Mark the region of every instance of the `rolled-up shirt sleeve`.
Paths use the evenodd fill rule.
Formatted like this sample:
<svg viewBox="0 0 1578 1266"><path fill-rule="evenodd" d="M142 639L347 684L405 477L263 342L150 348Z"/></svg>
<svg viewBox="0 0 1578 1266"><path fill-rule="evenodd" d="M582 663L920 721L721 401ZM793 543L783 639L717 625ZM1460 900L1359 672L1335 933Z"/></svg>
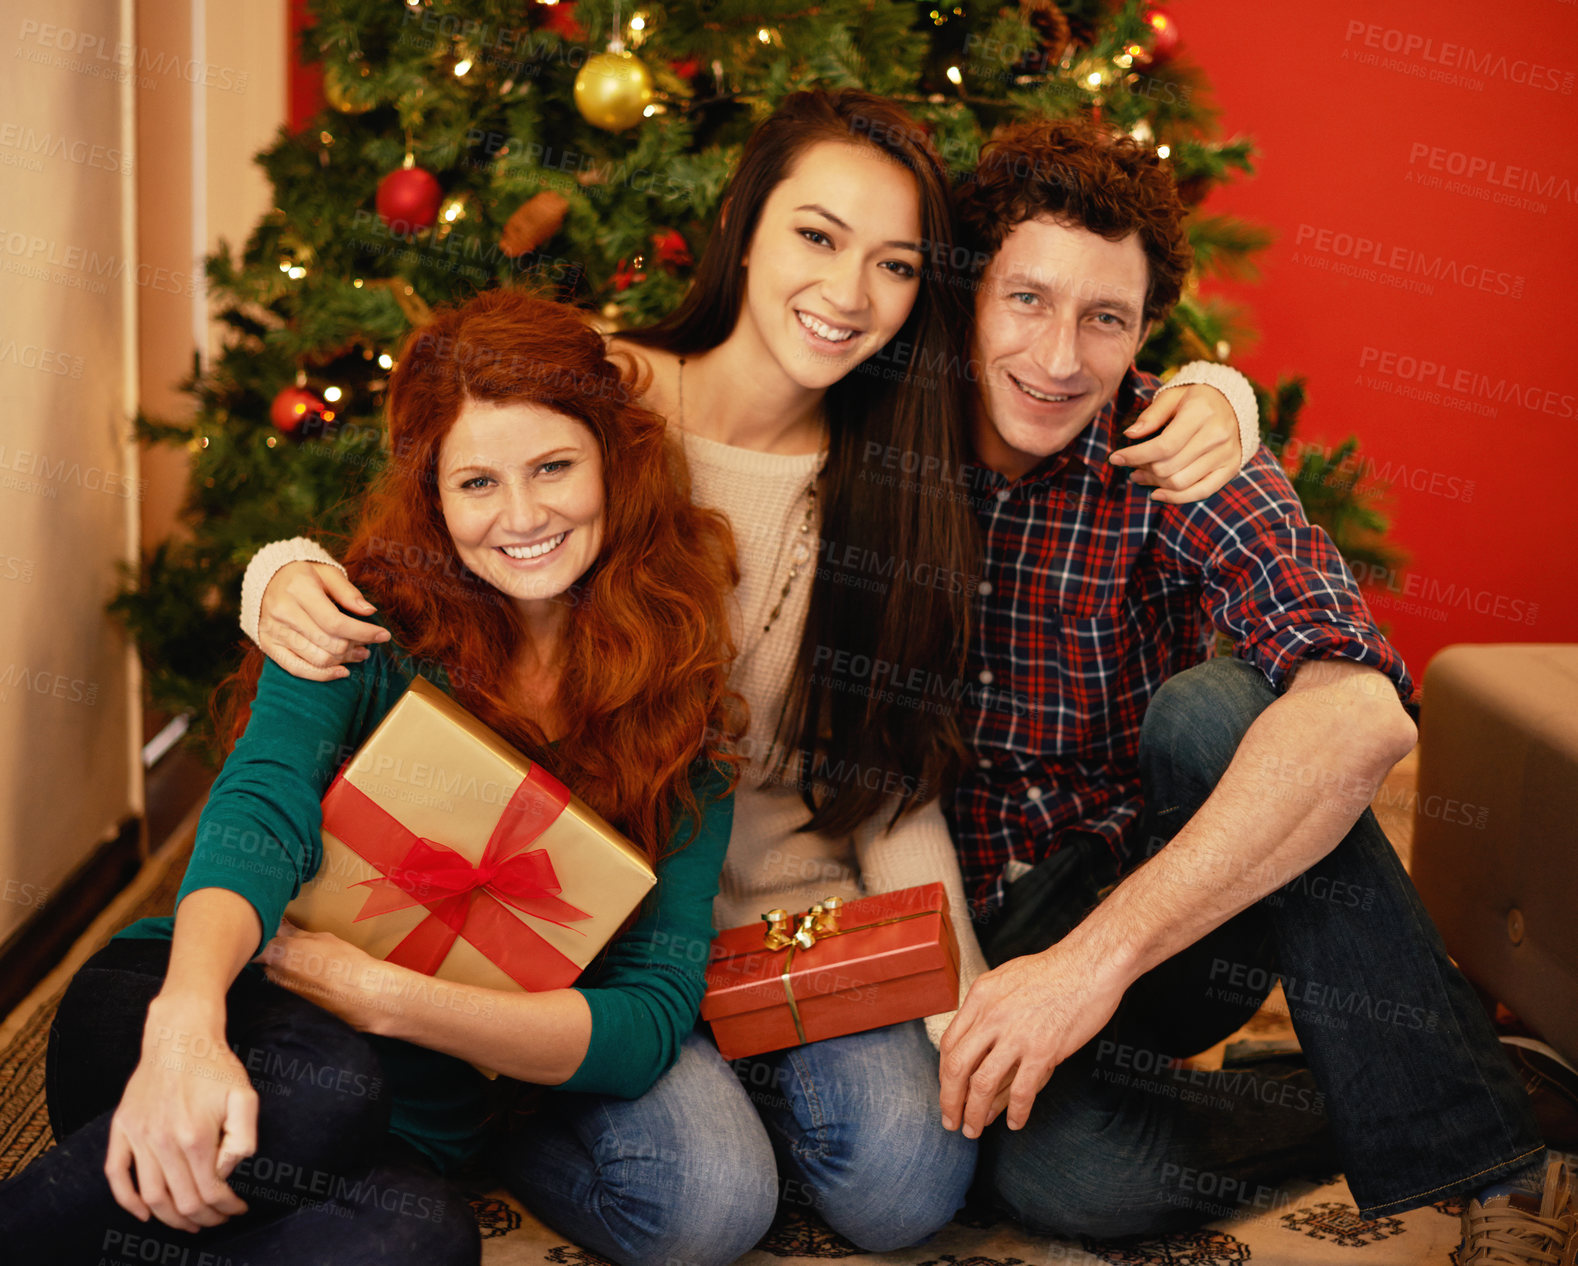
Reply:
<svg viewBox="0 0 1578 1266"><path fill-rule="evenodd" d="M1210 499L1168 509L1163 524L1164 558L1181 586L1198 589L1212 625L1232 641L1235 655L1257 665L1277 691L1284 689L1295 666L1307 659L1344 659L1375 668L1389 678L1405 701L1413 696L1413 684L1403 660L1379 630L1353 576L1328 533L1308 522L1297 496L1276 457L1264 447L1253 455L1242 473Z"/></svg>

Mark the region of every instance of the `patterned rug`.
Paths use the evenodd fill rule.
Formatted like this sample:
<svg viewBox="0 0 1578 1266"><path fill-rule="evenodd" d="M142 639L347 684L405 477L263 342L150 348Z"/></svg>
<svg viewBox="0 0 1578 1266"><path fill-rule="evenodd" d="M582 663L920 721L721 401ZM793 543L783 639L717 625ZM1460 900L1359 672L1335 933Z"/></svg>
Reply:
<svg viewBox="0 0 1578 1266"><path fill-rule="evenodd" d="M1151 1240L1110 1243L1029 1236L1008 1223L957 1220L924 1245L897 1252L866 1255L809 1215L788 1211L754 1250L740 1260L742 1266L777 1266L785 1262L852 1258L850 1266L874 1261L902 1266L1073 1266L1108 1263L1124 1266L1221 1266L1245 1262L1363 1266L1414 1266L1421 1263L1455 1263L1460 1207L1450 1202L1368 1222L1359 1219L1341 1177L1319 1184L1285 1185L1291 1199L1283 1208ZM603 1266L604 1258L563 1241L500 1192L471 1201L484 1237L483 1266L523 1266L549 1262L561 1266Z"/></svg>
<svg viewBox="0 0 1578 1266"><path fill-rule="evenodd" d="M196 810L164 849L146 863L135 882L101 915L73 947L64 961L22 1002L0 1028L0 1136L0 1181L21 1170L53 1144L44 1095L44 1064L50 1027L58 1004L75 968L103 946L115 931L141 917L171 913L195 833Z"/></svg>
<svg viewBox="0 0 1578 1266"><path fill-rule="evenodd" d="M1244 1262L1388 1266L1455 1262L1460 1206L1450 1201L1393 1217L1361 1222L1340 1175L1319 1182L1282 1184L1280 1206L1197 1230L1138 1242L1107 1243L1031 1236L1007 1223L964 1215L926 1244L899 1252L868 1255L832 1232L812 1214L787 1209L761 1243L740 1261L748 1266L828 1259L879 1261L897 1266L1074 1266L1109 1262L1118 1266L1221 1266ZM43 1071L49 1024L71 972L116 930L140 916L170 913L195 830L195 815L77 945L70 956L0 1028L0 1172L0 1180L24 1167L52 1144L44 1101ZM502 1191L469 1193L472 1210L484 1237L483 1266L602 1266L605 1260L551 1231ZM1291 1030L1276 996L1233 1040L1274 1047L1291 1039ZM1404 856L1411 824L1395 810L1385 824Z"/></svg>

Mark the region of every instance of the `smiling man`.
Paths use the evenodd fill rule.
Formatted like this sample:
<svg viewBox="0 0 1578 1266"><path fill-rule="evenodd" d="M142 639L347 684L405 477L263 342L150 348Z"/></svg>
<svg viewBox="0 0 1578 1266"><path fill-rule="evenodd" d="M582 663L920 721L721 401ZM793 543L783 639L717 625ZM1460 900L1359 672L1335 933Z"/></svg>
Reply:
<svg viewBox="0 0 1578 1266"><path fill-rule="evenodd" d="M1262 448L1218 494L1193 505L1167 504L1115 468L1113 452L1159 385L1132 365L1152 326L1175 304L1192 258L1170 173L1150 151L1079 124L1040 121L1013 126L991 144L957 198L966 241L985 262L974 293L974 447L987 472L978 511L987 550L971 656L983 703L966 721L974 757L952 800L953 830L994 969L976 982L943 1041L942 1111L946 1125L986 1137L986 1174L999 1199L1026 1224L1060 1233L1109 1237L1157 1232L1279 1203L1278 1181L1302 1168L1340 1166L1366 1219L1466 1192L1464 1263L1555 1261L1578 1237L1565 1171L1547 1167L1526 1097L1470 989L1455 969L1367 805L1390 767L1414 745L1406 667L1379 632L1330 538L1308 524L1278 461ZM1280 977L1308 1065L1209 1075L1180 1063L1238 1029ZM1206 658L1216 632L1233 641L1233 658Z"/></svg>

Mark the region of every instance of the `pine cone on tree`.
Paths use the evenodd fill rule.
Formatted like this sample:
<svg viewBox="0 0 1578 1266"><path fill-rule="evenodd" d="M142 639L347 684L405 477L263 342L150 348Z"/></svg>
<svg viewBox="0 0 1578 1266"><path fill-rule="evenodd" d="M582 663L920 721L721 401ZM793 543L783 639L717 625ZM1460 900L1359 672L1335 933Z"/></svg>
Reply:
<svg viewBox="0 0 1578 1266"><path fill-rule="evenodd" d="M513 213L505 224L500 240L500 248L507 256L514 258L536 250L554 236L562 225L570 206L569 201L554 191L542 191L530 198Z"/></svg>
<svg viewBox="0 0 1578 1266"><path fill-rule="evenodd" d="M1072 32L1069 20L1054 0L1019 0L1022 19L1036 32L1041 42L1040 54L1030 55L1042 70L1060 63L1072 39Z"/></svg>

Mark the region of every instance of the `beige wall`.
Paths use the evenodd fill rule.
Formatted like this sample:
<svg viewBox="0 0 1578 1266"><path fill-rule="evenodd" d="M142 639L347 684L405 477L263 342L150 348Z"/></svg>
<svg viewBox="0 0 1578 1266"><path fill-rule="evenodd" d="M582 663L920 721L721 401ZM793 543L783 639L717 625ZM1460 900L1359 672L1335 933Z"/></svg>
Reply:
<svg viewBox="0 0 1578 1266"><path fill-rule="evenodd" d="M209 94L172 74L139 80L136 96L139 206L138 247L141 258L184 277L201 278L201 255L193 240L191 145L194 95L200 100ZM194 316L206 306L198 283L189 295L184 286L173 291L144 288L139 296L140 338L138 372L141 408L148 415L173 422L189 419L193 404L177 387L192 368ZM141 504L141 537L144 549L171 534L183 494L187 467L185 452L166 446L143 447L140 455L147 492ZM191 56L192 5L184 0L143 0L136 15L138 45Z"/></svg>
<svg viewBox="0 0 1578 1266"><path fill-rule="evenodd" d="M174 74L138 85L140 248L146 258L200 278L203 258L224 238L238 251L271 202L271 185L251 158L272 142L287 113L287 0L144 0L137 12L138 37L145 48L176 51L204 70L196 87ZM191 417L192 401L178 387L192 369L194 350L209 355L219 347L220 330L207 320L209 304L201 289L194 295L144 292L140 306L143 330L139 369L143 408L150 415L173 421ZM142 451L147 492L141 513L144 549L177 530L176 515L184 493L187 465L184 453L163 446Z"/></svg>
<svg viewBox="0 0 1578 1266"><path fill-rule="evenodd" d="M285 118L285 0L142 0L12 0L0 35L0 387L0 941L41 908L39 900L141 807L139 682L130 649L102 608L117 586L117 564L169 530L185 482L181 455L138 452L128 423L137 408L172 419L191 415L177 384L191 371L194 350L213 346L200 259L222 235L238 246L269 203L269 187L250 162Z"/></svg>
<svg viewBox="0 0 1578 1266"><path fill-rule="evenodd" d="M86 854L140 810L141 782L134 762L137 682L124 640L102 611L117 586L116 563L133 556L140 482L128 422L134 394L135 297L140 276L135 256L131 89L117 65L116 52L131 43L130 4L111 0L18 0L0 32L0 259L0 583L0 938L37 910L37 895L58 885Z"/></svg>

